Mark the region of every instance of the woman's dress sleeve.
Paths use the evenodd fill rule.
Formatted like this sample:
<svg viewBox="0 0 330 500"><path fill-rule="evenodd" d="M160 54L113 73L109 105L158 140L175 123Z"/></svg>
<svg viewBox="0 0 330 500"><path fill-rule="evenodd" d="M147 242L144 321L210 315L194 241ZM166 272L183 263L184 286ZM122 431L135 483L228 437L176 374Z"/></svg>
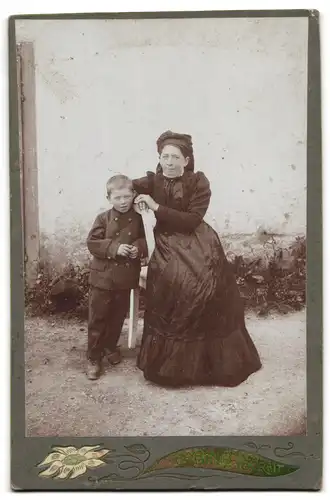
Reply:
<svg viewBox="0 0 330 500"><path fill-rule="evenodd" d="M201 223L209 205L211 194L210 185L208 180L202 172L197 172L198 179L197 180L194 191L189 201L187 211L181 211L160 205L158 209L155 213L155 215L158 221L167 223L174 231L183 232L190 232L197 228L200 223Z"/></svg>
<svg viewBox="0 0 330 500"><path fill-rule="evenodd" d="M133 187L135 191L139 194L147 194L152 195L153 187L154 173L148 171L147 176L138 179L134 179L133 182Z"/></svg>

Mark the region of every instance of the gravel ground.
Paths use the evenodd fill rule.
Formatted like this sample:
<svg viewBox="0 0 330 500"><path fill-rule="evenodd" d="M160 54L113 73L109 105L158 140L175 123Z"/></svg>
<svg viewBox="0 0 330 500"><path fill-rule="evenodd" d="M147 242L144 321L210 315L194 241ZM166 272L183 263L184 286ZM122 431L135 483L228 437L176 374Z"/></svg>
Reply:
<svg viewBox="0 0 330 500"><path fill-rule="evenodd" d="M262 319L250 314L246 319L248 329L259 351L263 365L262 369L237 388L201 387L186 389L165 389L145 381L142 373L135 365L135 353L125 351L126 356L121 364L115 367L106 366L104 375L97 381L89 381L85 374L85 349L87 334L86 323L58 318L27 318L25 327L26 391L26 436L112 436L227 435L297 435L305 433L305 386L306 382L305 347L305 311L290 315L269 317ZM127 325L125 325L121 341L123 348L127 343Z"/></svg>

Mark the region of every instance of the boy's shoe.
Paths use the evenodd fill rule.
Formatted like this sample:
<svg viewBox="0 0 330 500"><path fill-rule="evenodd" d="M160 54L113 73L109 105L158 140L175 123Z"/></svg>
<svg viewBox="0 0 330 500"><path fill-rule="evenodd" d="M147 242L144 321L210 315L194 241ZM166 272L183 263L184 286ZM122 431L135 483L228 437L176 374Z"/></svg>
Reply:
<svg viewBox="0 0 330 500"><path fill-rule="evenodd" d="M122 357L119 349L116 349L116 350L112 352L108 351L106 355L108 360L110 364L115 365L119 364L122 360Z"/></svg>
<svg viewBox="0 0 330 500"><path fill-rule="evenodd" d="M87 376L89 380L95 380L99 378L101 373L101 363L98 361L88 360L87 363Z"/></svg>

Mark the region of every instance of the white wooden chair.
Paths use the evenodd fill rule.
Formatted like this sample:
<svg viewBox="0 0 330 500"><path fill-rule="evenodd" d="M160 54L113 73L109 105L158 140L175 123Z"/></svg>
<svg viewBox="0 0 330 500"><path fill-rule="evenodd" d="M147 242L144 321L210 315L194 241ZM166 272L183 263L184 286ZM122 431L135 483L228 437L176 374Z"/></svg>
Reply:
<svg viewBox="0 0 330 500"><path fill-rule="evenodd" d="M139 308L140 292L140 288L130 290L130 303L129 320L128 343L128 349L134 349L136 345L137 334L138 328ZM140 278L139 287L146 288L146 284L147 266L141 267L141 273Z"/></svg>
<svg viewBox="0 0 330 500"><path fill-rule="evenodd" d="M139 304L140 288L132 289L130 293L129 329L128 334L128 348L131 349L135 348L138 328ZM148 249L148 254L147 263L149 261L154 249L155 245L153 230L156 220L154 214L151 210L147 210L141 203L140 207L134 206L135 209L142 217L146 238ZM141 271L139 285L142 288L146 288L147 266L142 266Z"/></svg>

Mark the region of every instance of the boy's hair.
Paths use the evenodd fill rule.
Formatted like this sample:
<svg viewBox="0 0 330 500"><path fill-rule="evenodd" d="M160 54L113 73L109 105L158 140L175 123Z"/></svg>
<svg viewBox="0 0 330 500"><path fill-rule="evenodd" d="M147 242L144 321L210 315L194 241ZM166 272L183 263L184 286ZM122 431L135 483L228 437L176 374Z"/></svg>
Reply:
<svg viewBox="0 0 330 500"><path fill-rule="evenodd" d="M125 175L121 174L120 174L112 176L106 183L107 194L110 195L112 190L115 189L130 188L133 192L133 184L131 179Z"/></svg>

